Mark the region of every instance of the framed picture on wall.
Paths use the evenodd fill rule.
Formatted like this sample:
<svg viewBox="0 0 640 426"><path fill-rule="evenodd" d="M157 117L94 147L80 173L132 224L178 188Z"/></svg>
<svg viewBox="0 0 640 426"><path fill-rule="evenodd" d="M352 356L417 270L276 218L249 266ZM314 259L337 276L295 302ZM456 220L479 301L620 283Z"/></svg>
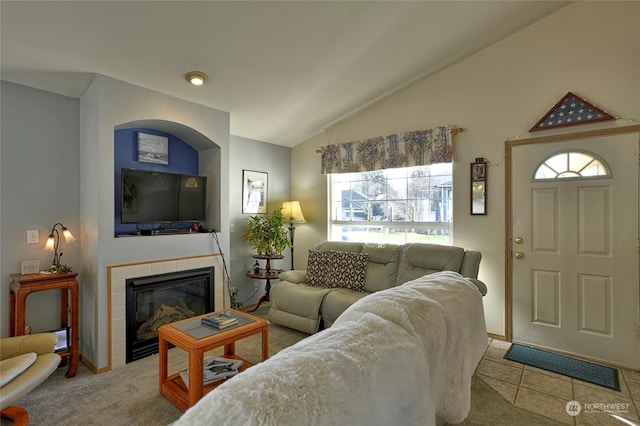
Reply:
<svg viewBox="0 0 640 426"><path fill-rule="evenodd" d="M267 214L267 209L268 179L268 174L265 172L247 170L243 170L242 213L249 214Z"/></svg>
<svg viewBox="0 0 640 426"><path fill-rule="evenodd" d="M167 165L169 164L168 151L168 137L143 133L139 131L138 136L138 162L153 163Z"/></svg>
<svg viewBox="0 0 640 426"><path fill-rule="evenodd" d="M482 162L477 162L472 164L472 180L476 181L479 180L484 180L485 176L486 163Z"/></svg>

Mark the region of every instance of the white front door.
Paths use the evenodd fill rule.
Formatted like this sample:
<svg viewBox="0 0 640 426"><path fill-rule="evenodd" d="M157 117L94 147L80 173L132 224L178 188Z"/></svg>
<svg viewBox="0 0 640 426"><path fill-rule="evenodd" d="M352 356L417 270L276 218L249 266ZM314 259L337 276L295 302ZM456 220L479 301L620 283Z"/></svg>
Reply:
<svg viewBox="0 0 640 426"><path fill-rule="evenodd" d="M634 133L568 141L514 146L512 158L512 320L513 340L640 370L640 294L638 250L638 167L639 135ZM568 172L569 177L534 179L538 166L546 159L567 151L583 152L600 159L608 168L608 176L584 177ZM568 169L581 166L580 161L567 165ZM561 162L550 167L558 170L563 167Z"/></svg>

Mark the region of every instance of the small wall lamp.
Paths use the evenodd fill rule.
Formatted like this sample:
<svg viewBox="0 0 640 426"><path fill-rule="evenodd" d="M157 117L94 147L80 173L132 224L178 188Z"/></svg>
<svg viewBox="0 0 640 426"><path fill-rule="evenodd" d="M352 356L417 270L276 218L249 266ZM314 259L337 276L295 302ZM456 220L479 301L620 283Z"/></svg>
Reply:
<svg viewBox="0 0 640 426"><path fill-rule="evenodd" d="M45 246L45 250L54 251L54 256L52 262L52 271L60 273L67 272L61 270L61 265L60 260L63 254L62 252L58 253L58 251L60 240L60 233L58 229L59 228L63 235L66 243L70 243L75 241L75 237L71 233L65 226L60 223L56 223L52 228L48 238Z"/></svg>
<svg viewBox="0 0 640 426"><path fill-rule="evenodd" d="M196 86L200 86L204 84L208 79L208 77L204 72L198 71L190 71L192 72L188 72L185 76L186 80L191 84Z"/></svg>
<svg viewBox="0 0 640 426"><path fill-rule="evenodd" d="M289 224L289 230L291 245L291 269L294 270L294 248L293 244L294 240L295 228L294 223L306 223L306 221L301 210L299 201L287 201L283 203L282 210L282 214L284 218Z"/></svg>

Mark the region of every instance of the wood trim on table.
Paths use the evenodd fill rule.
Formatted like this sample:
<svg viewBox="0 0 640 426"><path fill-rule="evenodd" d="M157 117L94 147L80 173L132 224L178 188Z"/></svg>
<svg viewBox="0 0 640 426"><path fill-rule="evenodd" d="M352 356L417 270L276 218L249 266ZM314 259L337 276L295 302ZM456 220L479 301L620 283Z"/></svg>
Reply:
<svg viewBox="0 0 640 426"><path fill-rule="evenodd" d="M244 361L238 370L243 371L255 364L243 358L235 353L235 345L236 341L261 333L262 353L262 361L268 359L268 348L269 322L261 318L248 313L232 309L227 310L254 321L237 326L239 327L222 330L215 334L198 338L175 326L182 323L197 320L211 314L200 315L164 325L159 328L159 392L179 408L184 411L197 403L201 398L224 382L224 380L211 383L205 385L202 380L203 363L204 353L215 348L223 347L223 356ZM168 366L168 349L170 343L188 353L189 385L185 385L179 372L169 375Z"/></svg>

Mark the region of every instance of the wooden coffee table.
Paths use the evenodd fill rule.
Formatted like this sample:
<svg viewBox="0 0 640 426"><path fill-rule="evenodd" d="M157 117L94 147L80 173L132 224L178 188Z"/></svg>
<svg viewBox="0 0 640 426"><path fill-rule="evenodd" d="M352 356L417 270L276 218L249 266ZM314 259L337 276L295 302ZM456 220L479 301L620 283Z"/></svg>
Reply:
<svg viewBox="0 0 640 426"><path fill-rule="evenodd" d="M205 352L218 347L224 346L224 357L243 360L239 371L243 371L254 364L235 354L235 342L239 340L258 333L262 333L262 362L268 358L268 328L269 322L259 317L232 309L223 310L231 313L239 318L239 325L220 330L199 324L201 318L211 313L164 325L159 328L159 381L160 393L175 404L179 408L184 411L195 404L206 394L224 382L224 379L204 386L203 379L203 361ZM168 376L168 353L169 343L188 352L189 384L188 388L181 377L179 372Z"/></svg>

